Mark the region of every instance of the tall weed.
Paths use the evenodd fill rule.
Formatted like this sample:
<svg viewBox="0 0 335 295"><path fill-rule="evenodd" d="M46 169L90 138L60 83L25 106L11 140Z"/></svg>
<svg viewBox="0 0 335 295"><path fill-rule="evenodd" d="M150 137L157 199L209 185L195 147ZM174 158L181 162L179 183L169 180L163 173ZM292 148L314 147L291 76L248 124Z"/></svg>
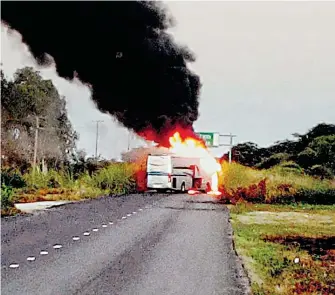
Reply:
<svg viewBox="0 0 335 295"><path fill-rule="evenodd" d="M136 189L136 183L134 173L134 169L133 165L125 163L119 163L117 164L113 164L107 167L102 169L92 176L92 184L102 190L108 190L112 194L120 194L132 192Z"/></svg>

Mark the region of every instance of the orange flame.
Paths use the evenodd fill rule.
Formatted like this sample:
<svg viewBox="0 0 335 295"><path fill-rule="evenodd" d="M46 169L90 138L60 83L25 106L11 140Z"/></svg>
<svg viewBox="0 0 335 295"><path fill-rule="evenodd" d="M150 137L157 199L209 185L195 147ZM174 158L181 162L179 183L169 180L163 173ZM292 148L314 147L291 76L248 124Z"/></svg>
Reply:
<svg viewBox="0 0 335 295"><path fill-rule="evenodd" d="M218 190L218 174L221 170L221 166L216 160L210 153L204 143L199 139L189 137L182 139L179 132L175 132L173 136L169 138L171 152L183 157L199 157L201 166L208 175L212 175L211 180L211 191L207 193L209 194L218 196L222 194ZM190 194L196 193L192 190Z"/></svg>

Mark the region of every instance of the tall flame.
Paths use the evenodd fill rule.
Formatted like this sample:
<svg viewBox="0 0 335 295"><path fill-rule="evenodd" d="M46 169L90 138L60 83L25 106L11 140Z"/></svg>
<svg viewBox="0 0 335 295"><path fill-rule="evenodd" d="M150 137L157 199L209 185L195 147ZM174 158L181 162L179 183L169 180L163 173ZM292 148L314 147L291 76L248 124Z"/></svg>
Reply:
<svg viewBox="0 0 335 295"><path fill-rule="evenodd" d="M211 191L207 194L219 195L221 194L218 189L218 174L221 170L221 166L210 153L205 145L201 140L189 137L182 139L179 132L175 132L174 135L169 138L170 148L171 152L183 157L195 157L200 158L200 164L202 168L208 175L212 175L211 180Z"/></svg>

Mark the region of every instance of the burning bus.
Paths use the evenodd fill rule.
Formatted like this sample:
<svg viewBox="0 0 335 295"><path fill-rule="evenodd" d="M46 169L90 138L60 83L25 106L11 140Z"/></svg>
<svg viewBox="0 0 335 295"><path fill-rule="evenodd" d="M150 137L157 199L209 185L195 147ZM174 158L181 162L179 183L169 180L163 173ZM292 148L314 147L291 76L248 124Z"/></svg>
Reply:
<svg viewBox="0 0 335 295"><path fill-rule="evenodd" d="M170 148L164 153L149 154L147 160L147 188L159 191L165 191L170 190L174 191L189 192L189 194L193 194L199 191L206 192L207 194L218 195L222 194L218 190L218 173L221 169L220 165L209 152L203 142L197 139L190 137L183 139L177 131L170 139Z"/></svg>
<svg viewBox="0 0 335 295"><path fill-rule="evenodd" d="M183 157L173 154L162 154L160 155L149 155L147 159L147 188L159 191L166 191L168 190L185 192L191 190L196 190L206 192L211 192L211 177L202 167L201 163L202 159L193 157Z"/></svg>

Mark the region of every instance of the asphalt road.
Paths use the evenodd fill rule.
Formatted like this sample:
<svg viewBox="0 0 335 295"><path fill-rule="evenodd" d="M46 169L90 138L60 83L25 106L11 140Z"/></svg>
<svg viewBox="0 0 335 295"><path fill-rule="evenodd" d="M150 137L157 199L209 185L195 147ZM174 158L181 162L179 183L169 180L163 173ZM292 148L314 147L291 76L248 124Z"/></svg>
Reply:
<svg viewBox="0 0 335 295"><path fill-rule="evenodd" d="M227 208L222 205L211 203L206 196L191 197L186 195L131 195L117 198L110 197L61 206L29 216L2 219L1 294L86 294L141 295L160 294L202 295L219 294L236 295L248 294L249 290L248 283L239 260L235 254L232 243L232 232Z"/></svg>

